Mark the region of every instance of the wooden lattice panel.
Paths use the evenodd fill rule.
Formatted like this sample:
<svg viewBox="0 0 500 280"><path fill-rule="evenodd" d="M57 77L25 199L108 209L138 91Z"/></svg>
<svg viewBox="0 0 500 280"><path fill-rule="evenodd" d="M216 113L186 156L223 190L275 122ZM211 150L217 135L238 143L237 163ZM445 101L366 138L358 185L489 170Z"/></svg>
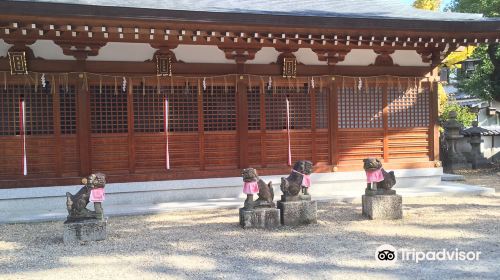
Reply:
<svg viewBox="0 0 500 280"><path fill-rule="evenodd" d="M203 94L203 103L204 125L204 131L232 131L236 130L236 105L235 86L224 86L212 85L207 87Z"/></svg>
<svg viewBox="0 0 500 280"><path fill-rule="evenodd" d="M74 86L62 87L62 85L59 89L60 101L60 118L61 134L76 134L76 92Z"/></svg>
<svg viewBox="0 0 500 280"><path fill-rule="evenodd" d="M42 135L53 134L54 129L53 124L53 106L52 102L53 96L49 93L36 92L34 86L16 85L8 85L6 92L0 94L0 106L1 110L0 117L0 135L7 136L19 135L20 105L21 100L25 100L25 110L26 122L25 131L27 135Z"/></svg>
<svg viewBox="0 0 500 280"><path fill-rule="evenodd" d="M272 92L267 92L265 98L266 120L266 130L282 130L286 129L287 122L286 117L286 99L288 98L290 105L290 129L311 129L311 103L310 96L308 93L308 88L304 86L295 88L277 86L273 88Z"/></svg>
<svg viewBox="0 0 500 280"><path fill-rule="evenodd" d="M345 87L340 89L339 88L338 101L338 110L339 128L349 129L354 128L381 128L383 125L383 106L382 89L378 87L371 87L360 90L353 87Z"/></svg>
<svg viewBox="0 0 500 280"><path fill-rule="evenodd" d="M21 95L24 90L22 86L18 85L8 85L7 90L0 93L0 136L10 136L19 135L19 104Z"/></svg>
<svg viewBox="0 0 500 280"><path fill-rule="evenodd" d="M251 130L260 130L260 87L258 86L248 87L247 97L248 99L248 129Z"/></svg>
<svg viewBox="0 0 500 280"><path fill-rule="evenodd" d="M324 129L328 128L328 91L325 89L320 90L318 89L315 94L316 94L316 128L319 129Z"/></svg>
<svg viewBox="0 0 500 280"><path fill-rule="evenodd" d="M121 92L121 90L113 85L99 85L97 86L90 86L89 91L90 91L91 123L92 133L102 134L105 133L128 133L127 104L127 94Z"/></svg>
<svg viewBox="0 0 500 280"><path fill-rule="evenodd" d="M416 127L428 127L430 122L429 95L429 89L426 87L419 90L417 87L388 87L388 100L389 116L388 123L389 127L397 128Z"/></svg>
<svg viewBox="0 0 500 280"><path fill-rule="evenodd" d="M36 93L33 87L25 88L25 93L24 98L26 102L26 133L29 135L41 135L52 134L54 133L53 120L53 95L50 93Z"/></svg>
<svg viewBox="0 0 500 280"><path fill-rule="evenodd" d="M197 86L181 85L177 86L172 86L160 87L159 94L156 86L149 86L144 87L140 86L133 88L134 104L134 128L136 132L151 133L160 132L164 132L164 106L165 96L169 101L169 131L174 132L194 132L198 131L198 118L197 95L198 91Z"/></svg>

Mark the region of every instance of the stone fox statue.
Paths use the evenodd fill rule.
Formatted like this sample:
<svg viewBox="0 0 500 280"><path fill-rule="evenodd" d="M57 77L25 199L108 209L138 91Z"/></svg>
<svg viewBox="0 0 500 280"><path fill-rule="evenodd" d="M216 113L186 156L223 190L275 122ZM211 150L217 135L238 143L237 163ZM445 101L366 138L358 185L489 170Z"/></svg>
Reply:
<svg viewBox="0 0 500 280"><path fill-rule="evenodd" d="M280 186L281 190L285 196L297 196L304 187L303 183L304 175L309 175L312 173L312 169L313 165L311 161L301 160L295 163L292 171L287 178L282 177Z"/></svg>
<svg viewBox="0 0 500 280"><path fill-rule="evenodd" d="M376 183L376 189L390 190L396 184L396 180L395 176L394 171L387 172L382 168L382 164L379 159L373 158L367 158L363 160L364 164L364 169L367 174L367 189L371 189L371 183Z"/></svg>
<svg viewBox="0 0 500 280"><path fill-rule="evenodd" d="M274 192L272 186L272 181L267 184L261 179L258 176L256 169L252 168L247 168L242 170L242 175L245 185L243 193L247 194L247 199L245 202L245 208L262 207L274 207ZM253 192L251 189L253 187L248 187L248 190L246 190L247 186L251 185L256 183L259 189L257 190L254 188ZM258 196L257 200L253 201L253 194L257 191Z"/></svg>
<svg viewBox="0 0 500 280"><path fill-rule="evenodd" d="M66 194L66 203L67 209L69 214L67 218L67 222L74 221L97 218L95 212L87 209L86 207L89 202L92 189L96 187L103 187L105 184L105 175L101 173L96 173L82 179L82 183L84 186L74 195L68 192Z"/></svg>

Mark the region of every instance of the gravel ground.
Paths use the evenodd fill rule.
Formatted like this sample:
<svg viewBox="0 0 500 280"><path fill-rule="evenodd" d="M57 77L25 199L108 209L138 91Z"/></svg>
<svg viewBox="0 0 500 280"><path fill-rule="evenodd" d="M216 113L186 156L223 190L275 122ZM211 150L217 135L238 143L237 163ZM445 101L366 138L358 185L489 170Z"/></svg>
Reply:
<svg viewBox="0 0 500 280"><path fill-rule="evenodd" d="M465 176L466 183L476 185L480 185L488 187L495 188L497 193L500 193L500 163L496 163L488 168L479 169L475 170L460 170L455 173Z"/></svg>
<svg viewBox="0 0 500 280"><path fill-rule="evenodd" d="M62 242L62 222L0 225L0 279L71 279L80 278L105 279L326 279L500 279L500 261L500 196L487 197L454 197L404 198L404 219L395 221L372 221L361 218L359 200L351 204L319 202L319 222L315 225L294 228L286 227L275 230L243 230L238 225L237 209L228 209L167 213L154 215L110 218L108 226L109 238L105 241L66 246ZM399 262L393 265L382 264L374 260L375 248L385 243L401 248L414 248L418 251L449 249L447 250L482 251L479 261L449 261Z"/></svg>

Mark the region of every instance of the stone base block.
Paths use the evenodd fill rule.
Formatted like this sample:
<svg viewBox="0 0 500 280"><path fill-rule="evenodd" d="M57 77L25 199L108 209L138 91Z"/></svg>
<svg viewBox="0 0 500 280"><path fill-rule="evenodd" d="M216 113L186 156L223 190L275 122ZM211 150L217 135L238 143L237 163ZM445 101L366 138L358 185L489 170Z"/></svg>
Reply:
<svg viewBox="0 0 500 280"><path fill-rule="evenodd" d="M402 196L398 195L362 195L362 214L370 219L374 220L376 219L381 220L385 220L402 219L403 214L402 211Z"/></svg>
<svg viewBox="0 0 500 280"><path fill-rule="evenodd" d="M92 219L94 220L89 220L74 222L64 223L64 229L63 240L65 244L69 244L81 241L94 241L105 240L107 236L107 219L100 220Z"/></svg>
<svg viewBox="0 0 500 280"><path fill-rule="evenodd" d="M280 210L275 208L257 208L249 210L250 209L240 208L239 211L239 217L240 225L244 228L268 228L266 229L275 228L280 226Z"/></svg>
<svg viewBox="0 0 500 280"><path fill-rule="evenodd" d="M289 226L301 225L306 224L317 223L317 201L300 200L302 201L290 201L286 202L278 201L278 207L281 211L281 224Z"/></svg>

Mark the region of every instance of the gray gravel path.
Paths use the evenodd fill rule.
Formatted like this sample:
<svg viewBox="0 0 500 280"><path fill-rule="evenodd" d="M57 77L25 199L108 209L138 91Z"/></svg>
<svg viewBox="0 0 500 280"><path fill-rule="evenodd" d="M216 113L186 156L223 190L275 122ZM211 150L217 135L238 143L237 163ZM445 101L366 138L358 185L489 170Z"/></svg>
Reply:
<svg viewBox="0 0 500 280"><path fill-rule="evenodd" d="M273 231L255 230L244 230L239 227L237 210L216 210L167 213L155 215L111 218L108 225L109 237L107 241L68 246L62 244L62 222L31 224L0 225L0 279L243 279L463 279L500 279L500 196L490 197L408 198L404 200L404 219L397 221L371 221L361 218L361 204L319 203L319 224L294 228L284 227ZM468 251L482 251L480 261L400 262L389 267L374 260L375 248L386 243L397 247L414 248L421 250L457 249Z"/></svg>

